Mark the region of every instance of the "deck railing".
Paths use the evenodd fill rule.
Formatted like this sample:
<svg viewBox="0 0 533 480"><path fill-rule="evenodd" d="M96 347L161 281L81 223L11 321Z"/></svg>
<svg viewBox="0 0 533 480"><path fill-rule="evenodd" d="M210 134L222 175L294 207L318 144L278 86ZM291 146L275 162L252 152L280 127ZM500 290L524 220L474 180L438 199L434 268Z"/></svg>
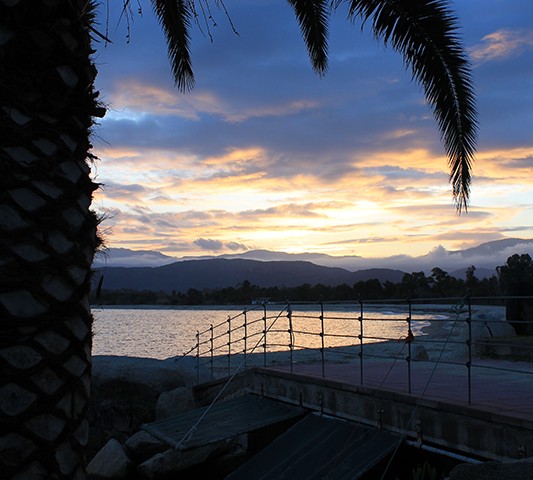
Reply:
<svg viewBox="0 0 533 480"><path fill-rule="evenodd" d="M484 358L533 361L533 342L529 342L527 337L512 337L515 328L529 323L525 320L506 321L506 304L512 301L533 306L533 297L505 297L497 298L466 297L462 298L339 302L331 303L265 303L248 307L204 331L197 331L195 348L198 383L233 374L251 366L275 366L286 365L291 371L301 363L315 363L320 365L324 377L327 363L352 363L358 367L360 384L365 386L365 364L371 361L406 361L407 393L412 391L412 366L417 362L424 362L464 366L467 373L467 397L470 405L472 392L472 370L477 369L508 370L530 376L529 381L533 380L533 369L520 370L520 362L506 367L500 363L483 361Z"/></svg>

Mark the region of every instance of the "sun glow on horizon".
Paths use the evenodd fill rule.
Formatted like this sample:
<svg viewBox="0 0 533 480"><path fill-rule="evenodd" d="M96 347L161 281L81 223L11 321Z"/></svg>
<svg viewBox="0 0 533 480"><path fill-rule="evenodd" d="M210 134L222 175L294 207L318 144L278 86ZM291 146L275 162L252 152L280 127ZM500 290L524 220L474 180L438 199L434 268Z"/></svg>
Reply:
<svg viewBox="0 0 533 480"><path fill-rule="evenodd" d="M188 179L178 179L162 170L143 168L145 151L105 149L100 155L113 159L127 159L117 171L115 178L143 179L142 184L124 184L113 182L96 193L95 206L99 212L110 212L105 226L112 231L113 245L169 251L178 256L201 254L203 250L194 242L198 238L213 238L225 244L234 242L247 248L257 248L294 253L321 252L336 255L358 255L377 257L392 253L391 248L400 249L399 253L424 255L439 242L445 241L451 247L467 240L471 230L494 232L495 224L506 225L511 232L514 225L523 223L533 209L533 199L527 201L532 190L524 183L499 182L505 158L531 158L533 147L509 150L480 151L478 157L487 167L473 194L473 201L468 214L457 216L449 196L449 186L425 176L399 188L401 182L389 181L389 187L372 180L372 166L379 166L378 154L364 162L370 176L365 179L360 168L355 181L363 186L351 190L351 174L332 180L295 172L293 177L269 178L268 171L243 174L237 170L222 177L206 178L204 169L191 168ZM200 163L227 167L250 161L250 157L269 157L266 150L256 147L249 149L233 150L219 156L207 158ZM403 165L414 153L388 152L386 158L398 158ZM431 163L426 152L419 152L417 158L427 164L443 166L440 158ZM533 227L522 231L533 237ZM518 201L522 206L520 211L512 210ZM173 251L171 245L178 240L180 245ZM515 177L511 170L509 177Z"/></svg>
<svg viewBox="0 0 533 480"><path fill-rule="evenodd" d="M184 95L174 88L160 26L150 8L143 16L134 48L120 38L98 53L98 87L110 109L95 128L95 153L101 159L93 165L93 178L104 186L94 196L93 208L104 217L103 228L108 246L157 250L177 257L240 252L255 249L300 253L308 252L375 257L394 255L425 255L439 244L451 250L511 236L533 237L533 180L532 105L533 43L527 1L492 2L489 8L480 0L455 4L473 67L472 73L479 116L479 141L472 172L472 188L468 213L458 215L452 198L448 162L437 124L421 90L402 67L401 56L390 49L384 49L366 32L360 32L338 15L332 20L329 73L319 78L311 70L295 19L274 2L237 2L232 8L232 18L241 23L243 39L221 28L213 45L196 30L191 40L196 80L195 90ZM119 18L124 12L111 1L109 10ZM272 36L272 21L279 27Z"/></svg>

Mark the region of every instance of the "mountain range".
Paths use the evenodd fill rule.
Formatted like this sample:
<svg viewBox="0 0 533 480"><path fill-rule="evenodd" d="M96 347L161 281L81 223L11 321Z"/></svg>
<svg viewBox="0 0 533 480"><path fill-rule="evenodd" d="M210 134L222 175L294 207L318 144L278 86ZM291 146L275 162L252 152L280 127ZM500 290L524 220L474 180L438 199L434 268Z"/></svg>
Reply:
<svg viewBox="0 0 533 480"><path fill-rule="evenodd" d="M465 270L473 264L476 268L475 274L479 278L495 275L497 266L505 264L508 257L516 253L520 254L527 253L533 256L533 239L514 238L484 243L476 247L457 251L449 251L440 246L425 255L417 257L402 255L379 258L367 258L356 256L332 256L324 254L292 254L262 250L255 250L237 254L213 256L175 258L153 251L139 251L111 248L96 258L93 267L104 277L103 288L109 289L128 288L139 290L185 291L189 289L218 288L238 285L246 280L258 286L295 286L307 283L312 284L336 285L344 283L351 285L361 280L375 279L396 282L400 281L404 273L423 271L429 275L433 267L438 267L457 277L464 277Z"/></svg>
<svg viewBox="0 0 533 480"><path fill-rule="evenodd" d="M304 284L333 286L345 283L351 285L361 280L376 279L383 281L399 282L405 272L389 269L373 269L354 272L339 268L319 266L309 262L299 261L280 261L270 262L242 259L230 259L218 258L177 262L159 267L105 267L97 271L104 276L103 289L123 289L185 292L189 289L216 289L240 285L247 280L252 284L262 287L284 286L293 287Z"/></svg>

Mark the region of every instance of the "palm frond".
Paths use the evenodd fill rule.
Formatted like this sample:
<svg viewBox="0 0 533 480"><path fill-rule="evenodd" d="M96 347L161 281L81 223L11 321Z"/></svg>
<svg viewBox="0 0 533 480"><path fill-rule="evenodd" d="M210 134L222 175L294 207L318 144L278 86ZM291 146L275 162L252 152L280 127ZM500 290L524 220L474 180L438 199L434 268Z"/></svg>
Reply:
<svg viewBox="0 0 533 480"><path fill-rule="evenodd" d="M449 159L450 175L454 198L459 214L462 209L467 210L470 193L471 171L476 146L477 132L477 114L469 63L462 48L457 33L457 20L447 7L447 2L443 0L345 0L349 5L349 16L352 20L358 16L365 22L371 20L374 34L402 54L406 65L411 68L413 78L423 86L426 99L432 107L439 126L444 147Z"/></svg>
<svg viewBox="0 0 533 480"><path fill-rule="evenodd" d="M328 35L328 21L330 9L328 0L287 0L293 8L301 29L309 54L313 68L318 74L322 75L327 71Z"/></svg>
<svg viewBox="0 0 533 480"><path fill-rule="evenodd" d="M189 32L191 13L187 0L152 0L154 10L159 21L163 28L167 42L168 52L174 79L177 87L183 91L189 91L193 89L195 83L190 54L190 41Z"/></svg>

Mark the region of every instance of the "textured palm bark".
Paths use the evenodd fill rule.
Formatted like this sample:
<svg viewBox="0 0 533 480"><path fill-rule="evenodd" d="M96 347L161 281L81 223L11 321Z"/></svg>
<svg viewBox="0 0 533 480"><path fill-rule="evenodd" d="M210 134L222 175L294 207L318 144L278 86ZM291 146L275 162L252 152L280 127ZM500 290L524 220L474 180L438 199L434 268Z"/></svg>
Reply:
<svg viewBox="0 0 533 480"><path fill-rule="evenodd" d="M90 130L93 123L92 116L100 113L93 87L96 71L90 59L92 51L88 28L93 20L93 3L82 0L0 0L0 436L0 470L2 478L83 478L85 469L84 453L88 435L87 412L91 371L91 316L88 300L91 262L97 245L96 217L89 209L95 185L90 178Z"/></svg>

